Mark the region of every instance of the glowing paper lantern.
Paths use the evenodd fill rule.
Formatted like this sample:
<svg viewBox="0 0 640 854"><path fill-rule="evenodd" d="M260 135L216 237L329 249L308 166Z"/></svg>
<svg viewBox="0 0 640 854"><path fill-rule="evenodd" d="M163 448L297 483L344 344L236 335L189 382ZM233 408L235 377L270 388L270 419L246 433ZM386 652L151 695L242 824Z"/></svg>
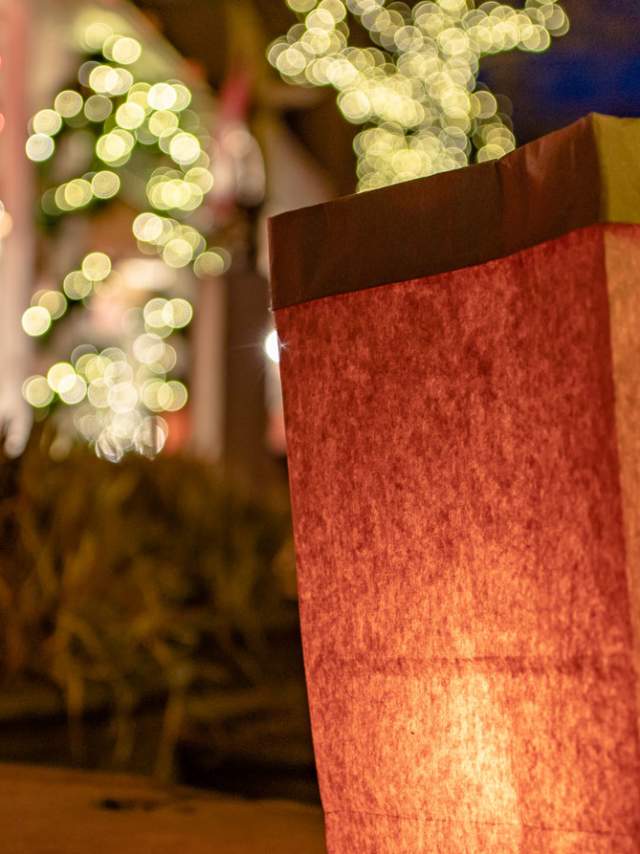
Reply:
<svg viewBox="0 0 640 854"><path fill-rule="evenodd" d="M329 851L382 853L640 852L640 754L637 687L640 663L640 122L592 116L493 162L279 216L271 222L273 294L280 340L307 682Z"/></svg>

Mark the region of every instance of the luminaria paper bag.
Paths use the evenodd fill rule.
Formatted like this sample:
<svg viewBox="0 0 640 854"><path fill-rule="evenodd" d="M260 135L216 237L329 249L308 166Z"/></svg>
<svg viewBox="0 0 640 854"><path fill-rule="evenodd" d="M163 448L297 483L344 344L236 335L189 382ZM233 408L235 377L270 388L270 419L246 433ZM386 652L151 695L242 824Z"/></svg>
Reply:
<svg viewBox="0 0 640 854"><path fill-rule="evenodd" d="M640 122L592 116L493 162L287 214L271 221L273 295L281 352L304 652L316 757L330 854L467 854L640 852L640 749L638 719L640 518Z"/></svg>

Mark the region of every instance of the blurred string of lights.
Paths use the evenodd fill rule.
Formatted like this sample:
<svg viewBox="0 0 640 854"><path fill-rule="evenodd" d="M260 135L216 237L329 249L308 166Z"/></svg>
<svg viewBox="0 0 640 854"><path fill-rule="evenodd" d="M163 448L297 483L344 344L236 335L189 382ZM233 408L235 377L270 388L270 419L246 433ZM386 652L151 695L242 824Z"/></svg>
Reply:
<svg viewBox="0 0 640 854"><path fill-rule="evenodd" d="M191 107L192 91L180 80L149 81L142 78L143 45L135 37L117 32L108 22L97 19L80 28L80 47L88 57L79 68L77 83L57 93L52 106L33 115L25 154L44 169L65 134L79 134L84 145L90 138L89 167L83 175L49 186L40 198L43 217L54 220L123 198L137 212L131 229L141 255L159 258L169 269L191 268L197 277L222 275L231 261L227 250L210 246L193 220L215 182L206 148L208 137L198 114ZM74 408L73 422L78 432L94 445L97 453L115 462L130 450L153 456L164 446L169 430L162 413L180 411L188 401L186 384L170 377L178 358L172 335L190 324L194 310L188 299L153 296L141 307L125 312L129 346L98 348L91 344L76 345L67 360L53 363L45 373L31 376L23 384L23 396L33 408L48 413L55 404ZM121 283L122 275L105 252L91 251L63 279L59 288L36 291L21 321L27 336L45 337L73 306L88 306L95 297L106 296ZM141 204L126 194L140 185L140 175L145 180Z"/></svg>
<svg viewBox="0 0 640 854"><path fill-rule="evenodd" d="M569 19L557 0L526 0L520 8L491 0L478 4L472 0L425 0L410 7L407 3L381 0L285 0L300 19L286 34L270 44L268 59L286 81L307 86L334 86L340 111L350 123L368 126L356 135L354 145L357 156L358 189L367 190L464 166L474 159L479 162L500 158L516 146L509 116L501 111L496 96L478 82L480 58L516 49L536 53L546 51L552 39L568 33ZM371 39L371 46L357 47L350 42L349 12L356 19Z"/></svg>

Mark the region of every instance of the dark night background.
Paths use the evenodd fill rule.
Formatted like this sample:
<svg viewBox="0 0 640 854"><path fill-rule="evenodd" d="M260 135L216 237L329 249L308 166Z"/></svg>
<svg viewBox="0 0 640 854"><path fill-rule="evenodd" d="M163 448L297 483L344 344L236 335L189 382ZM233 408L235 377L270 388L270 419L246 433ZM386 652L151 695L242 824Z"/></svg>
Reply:
<svg viewBox="0 0 640 854"><path fill-rule="evenodd" d="M508 97L513 105L513 118L517 139L521 143L563 126L592 111L624 116L640 116L640 8L634 0L618 0L614 3L603 3L596 0L565 0L563 5L570 18L571 28L567 36L553 41L551 49L541 55L516 51L483 59L480 77L497 93ZM221 10L226 0L137 0L137 5L155 18L168 38L184 54L201 62L212 85L219 86L229 66L228 46ZM286 118L313 154L332 176L339 192L349 192L353 189L352 130L338 115L332 91L327 90L317 105L301 114L297 111ZM252 7L264 41L268 42L285 32L296 19L283 0L252 0Z"/></svg>

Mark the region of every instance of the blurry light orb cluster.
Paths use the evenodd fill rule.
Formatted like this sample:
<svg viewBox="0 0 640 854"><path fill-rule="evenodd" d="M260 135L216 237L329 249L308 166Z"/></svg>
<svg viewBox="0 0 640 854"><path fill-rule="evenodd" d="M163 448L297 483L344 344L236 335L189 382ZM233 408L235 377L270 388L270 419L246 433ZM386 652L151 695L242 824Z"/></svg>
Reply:
<svg viewBox="0 0 640 854"><path fill-rule="evenodd" d="M40 203L45 214L55 217L82 211L93 204L118 197L126 188L124 177L138 148L155 147L167 164L143 173L142 188L150 209L134 217L132 231L142 256L157 255L169 271L191 266L198 277L220 276L231 263L227 250L209 246L197 227L184 221L199 208L215 182L206 150L209 140L197 114L191 109L192 93L184 83L176 80L145 81L138 77L144 47L136 37L115 31L112 16L102 20L87 12L80 14L75 36L82 50L93 57L82 63L78 72L79 90L70 87L56 94L52 107L39 110L31 120L25 151L34 163L44 163L55 154L58 139L66 129L92 128L95 135L94 159L101 167L45 190ZM57 361L43 374L31 375L22 386L23 397L33 407L43 411L56 403L70 408L76 430L104 457L116 462L129 450L153 456L166 442L169 428L161 413L179 411L189 402L186 385L169 375L179 362L179 349L168 340L191 323L194 311L190 301L182 297L152 297L140 308L130 309L122 322L129 336L127 345L100 349L90 344L77 345L67 361ZM84 303L124 280L106 253L92 250L62 279L59 290L38 290L22 317L22 329L31 337L46 336L72 304ZM148 288L149 283L126 282L133 287Z"/></svg>
<svg viewBox="0 0 640 854"><path fill-rule="evenodd" d="M47 215L55 216L84 209L95 201L111 199L120 194L123 182L118 171L126 167L138 146L156 145L174 164L174 168L162 167L155 170L147 182L146 194L152 210L175 213L181 217L196 212L215 183L208 156L204 150L202 132L197 115L188 109L193 95L185 84L177 80L153 82L137 79L135 71L143 52L141 43L133 37L115 32L108 20L83 20L81 15L76 35L81 48L93 54L102 53L104 62L92 59L82 63L79 72L79 82L91 93L85 96L79 91L66 89L58 93L51 108L41 109L32 119L26 147L27 156L35 162L43 162L51 158L57 148L55 138L67 123L74 128L80 118L103 126L95 144L96 157L106 168L75 178L47 191L42 198L42 208ZM177 268L193 264L208 250L204 238L195 227L182 224L174 217L166 223L157 239L143 241L142 251L157 252L169 266ZM198 263L198 276L203 274L208 258Z"/></svg>
<svg viewBox="0 0 640 854"><path fill-rule="evenodd" d="M268 59L286 81L302 85L331 86L336 89L339 109L349 122L368 126L356 136L359 189L365 190L465 166L474 158L479 162L500 158L516 146L508 117L500 112L497 99L490 91L478 87L479 62L483 56L514 50L541 52L549 48L552 38L565 35L569 27L567 15L556 0L526 0L521 9L491 0L477 4L474 0L424 0L410 7L407 3L378 0L287 0L288 6L300 16L300 21L269 47ZM362 24L373 43L367 48L350 44L349 12Z"/></svg>
<svg viewBox="0 0 640 854"><path fill-rule="evenodd" d="M115 346L99 352L91 345L80 345L73 351L70 362L56 362L44 376L30 377L23 386L23 396L35 409L49 406L56 398L68 407L87 402L79 420L74 419L84 437L93 442L100 453L108 453L110 459L120 457L116 451L140 450L136 436L149 436L151 428L140 412L141 406L153 413L174 412L185 407L189 394L183 383L166 378L178 360L175 348L165 340L176 330L186 328L193 318L193 305L182 297L166 298L153 297L146 302L141 313L143 328L133 341L130 355ZM108 279L112 272L110 258L102 252L92 252L85 257L81 269L68 274L64 283L64 294L54 290L42 291L34 295L33 304L23 314L22 325L27 334L34 336L46 334L54 320L62 316L67 308L67 299L83 299L89 294L94 284ZM99 418L87 420L89 409L99 410ZM164 433L153 430L156 446ZM124 424L129 424L131 431L126 433Z"/></svg>
<svg viewBox="0 0 640 854"><path fill-rule="evenodd" d="M151 455L161 449L168 435L167 423L159 416L163 412L174 412L184 407L188 400L188 392L184 383L166 378L165 369L175 365L175 350L158 336L148 336L149 341L140 341L141 335L134 344L134 354L129 356L119 348L111 347L99 352L89 345L81 345L75 349L70 362L57 362L49 368L46 376L36 375L28 378L23 385L23 396L34 409L48 407L56 398L64 405L78 407L73 419L84 439L94 443L98 452L115 462L127 451L133 450ZM187 301L171 300L163 308L166 321L185 324L190 314L181 303Z"/></svg>
<svg viewBox="0 0 640 854"><path fill-rule="evenodd" d="M67 312L67 300L64 294L55 290L43 290L35 293L32 299L31 306L24 311L21 322L23 330L31 337L38 337L45 334L51 327L52 323L60 318Z"/></svg>

